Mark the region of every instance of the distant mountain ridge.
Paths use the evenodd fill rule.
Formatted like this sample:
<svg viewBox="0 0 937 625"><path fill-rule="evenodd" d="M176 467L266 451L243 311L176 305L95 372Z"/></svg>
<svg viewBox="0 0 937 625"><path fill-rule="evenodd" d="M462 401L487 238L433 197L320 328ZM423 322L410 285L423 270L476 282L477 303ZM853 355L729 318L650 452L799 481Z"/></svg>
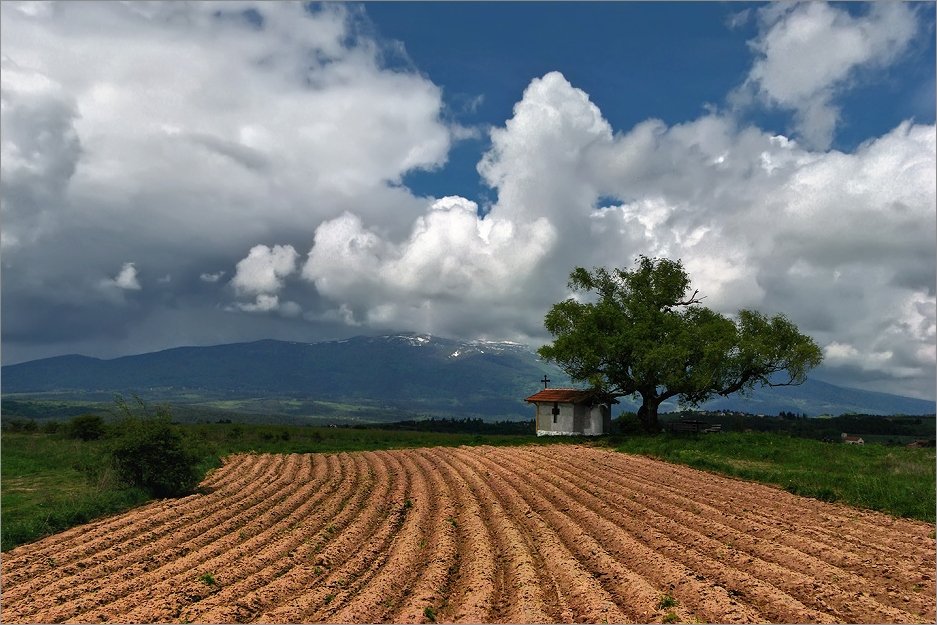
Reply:
<svg viewBox="0 0 937 625"><path fill-rule="evenodd" d="M531 418L531 408L522 400L542 387L539 381L546 374L554 386L570 386L569 378L553 364L541 361L529 346L510 342L453 340L429 335L409 333L310 343L269 340L202 347L182 347L106 360L77 355L59 356L2 367L1 389L4 395L55 394L63 398L92 393L138 393L142 396L179 398L187 396L300 398L349 404L367 402L414 413L495 418ZM758 414L777 414L781 411L805 413L811 416L852 412L874 414L929 414L935 411L935 402L831 385L817 380L809 380L802 386L754 390L750 397L718 398L704 404L703 408L736 410ZM622 397L621 411L635 409L636 403ZM676 403L667 403L662 409L676 409Z"/></svg>

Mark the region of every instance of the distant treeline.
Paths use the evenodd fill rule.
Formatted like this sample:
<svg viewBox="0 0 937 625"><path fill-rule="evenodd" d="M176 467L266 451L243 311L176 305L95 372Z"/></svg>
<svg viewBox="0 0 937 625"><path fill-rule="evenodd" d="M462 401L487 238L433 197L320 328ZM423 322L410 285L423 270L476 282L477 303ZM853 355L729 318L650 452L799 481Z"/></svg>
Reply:
<svg viewBox="0 0 937 625"><path fill-rule="evenodd" d="M666 414L660 418L663 423L686 419L700 420L713 425L720 424L724 431L751 431L785 433L799 437L820 440L840 440L842 433L863 436L886 437L882 442L888 442L887 437L894 437L896 443L906 438L931 440L935 438L935 414L909 416L901 415L889 416L862 414L850 414L826 418L808 418L791 413L783 413L777 416L760 416L742 413L722 412L685 411ZM620 433L626 433L635 425L627 412L616 424Z"/></svg>
<svg viewBox="0 0 937 625"><path fill-rule="evenodd" d="M732 411L686 411L660 414L661 425L665 428L675 420L697 420L712 425L720 425L723 431L748 431L786 433L792 436L822 440L839 440L842 433L874 438L866 442L899 443L922 439L935 439L935 415L894 415L848 414L835 417L812 417L785 411L775 416L756 415ZM84 404L68 402L4 399L2 403L2 430L9 431L55 433L64 421L79 415L97 414L109 421L114 417L113 404ZM531 435L536 431L534 419L490 421L477 417L429 417L405 419L403 413L394 421L390 412L384 412L373 423L357 424L353 428L464 434ZM273 425L323 426L333 419L319 419L314 421L295 415L242 413L189 406L173 406L173 420L185 423L265 423ZM611 434L634 435L641 432L635 413L625 412L613 421ZM353 426L336 419L340 428Z"/></svg>
<svg viewBox="0 0 937 625"><path fill-rule="evenodd" d="M89 412L90 405L74 403L10 399L4 398L0 404L0 409L5 417L17 417L29 419L68 418Z"/></svg>
<svg viewBox="0 0 937 625"><path fill-rule="evenodd" d="M456 433L482 434L519 435L529 435L535 433L535 423L533 419L521 421L485 421L480 418L430 418L421 420L407 420L390 423L354 425L355 429L384 429L427 432Z"/></svg>
<svg viewBox="0 0 937 625"><path fill-rule="evenodd" d="M890 416L855 414L829 418L809 418L789 413L771 417L734 412L712 412L686 411L661 415L662 424L683 419L692 419L722 426L723 431L753 431L783 433L802 438L839 441L842 433L864 436L897 437L895 443L905 438L924 439L929 440L935 438L935 415L905 416ZM477 418L429 418L420 420L407 420L390 423L355 425L359 429L378 429L429 432L491 434L533 434L535 430L535 420L490 422ZM640 434L634 413L625 413L612 422L612 434Z"/></svg>

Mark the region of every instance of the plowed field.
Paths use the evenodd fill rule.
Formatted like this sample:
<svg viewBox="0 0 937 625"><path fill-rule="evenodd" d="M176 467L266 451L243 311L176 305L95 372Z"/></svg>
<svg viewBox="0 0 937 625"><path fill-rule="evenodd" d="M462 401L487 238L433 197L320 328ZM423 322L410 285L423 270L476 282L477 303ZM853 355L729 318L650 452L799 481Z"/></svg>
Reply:
<svg viewBox="0 0 937 625"><path fill-rule="evenodd" d="M720 477L683 467L578 445L517 448L439 448L313 455L237 455L205 479L206 494L158 502L14 549L2 559L2 622L180 622L386 622L391 621L556 622L935 622L935 546L930 525L794 496L778 489Z"/></svg>

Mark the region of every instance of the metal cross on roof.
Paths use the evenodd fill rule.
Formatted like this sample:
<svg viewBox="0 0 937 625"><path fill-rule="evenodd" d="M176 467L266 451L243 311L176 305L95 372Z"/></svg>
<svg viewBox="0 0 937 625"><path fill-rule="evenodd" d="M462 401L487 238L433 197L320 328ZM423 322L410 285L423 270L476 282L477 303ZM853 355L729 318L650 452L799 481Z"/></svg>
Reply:
<svg viewBox="0 0 937 625"><path fill-rule="evenodd" d="M544 385L544 389L546 389L547 388L550 381L552 381L545 375L544 374L543 378L541 381Z"/></svg>

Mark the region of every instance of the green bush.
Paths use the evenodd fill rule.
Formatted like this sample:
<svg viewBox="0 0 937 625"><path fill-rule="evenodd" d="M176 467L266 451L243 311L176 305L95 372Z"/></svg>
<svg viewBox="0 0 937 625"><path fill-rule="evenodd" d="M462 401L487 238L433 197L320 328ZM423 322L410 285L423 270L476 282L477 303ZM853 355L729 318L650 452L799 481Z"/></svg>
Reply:
<svg viewBox="0 0 937 625"><path fill-rule="evenodd" d="M128 484L142 488L155 497L174 497L190 494L199 482L199 456L186 443L178 429L172 424L168 409L159 408L154 416L145 415L141 417L133 414L124 403L125 416L117 425L118 434L110 447L112 462L119 478Z"/></svg>
<svg viewBox="0 0 937 625"><path fill-rule="evenodd" d="M63 424L60 421L51 420L43 423L41 427L41 431L46 434L54 434L58 432Z"/></svg>
<svg viewBox="0 0 937 625"><path fill-rule="evenodd" d="M85 414L75 417L68 422L66 430L67 434L70 438L80 439L85 441L101 439L105 433L105 428L103 419L97 415L89 414Z"/></svg>
<svg viewBox="0 0 937 625"><path fill-rule="evenodd" d="M4 431L13 432L35 432L38 430L38 426L35 420L29 419L12 418L8 419L4 419L0 425Z"/></svg>
<svg viewBox="0 0 937 625"><path fill-rule="evenodd" d="M623 412L618 418L612 421L611 434L623 434L627 435L644 434L644 430L635 412Z"/></svg>

